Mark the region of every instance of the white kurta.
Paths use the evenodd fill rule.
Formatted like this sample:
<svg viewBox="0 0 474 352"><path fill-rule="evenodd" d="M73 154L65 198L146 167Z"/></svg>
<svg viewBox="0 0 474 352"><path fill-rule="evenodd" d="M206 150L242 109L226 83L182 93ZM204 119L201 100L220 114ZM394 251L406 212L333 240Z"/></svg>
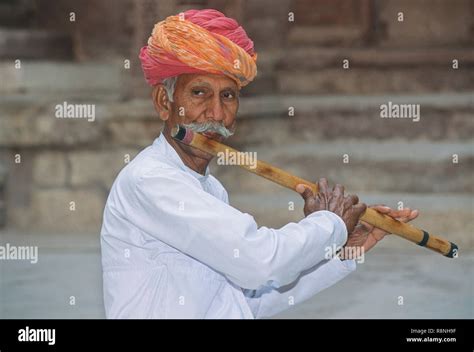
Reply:
<svg viewBox="0 0 474 352"><path fill-rule="evenodd" d="M336 214L326 211L316 212L297 223L290 223L279 229L258 227L253 217L230 206L226 190L208 171L202 175L185 166L173 147L161 135L120 172L111 189L104 212L101 241L105 311L108 318L255 318L271 316L307 299L322 290L336 283L355 269L355 261L325 260L326 247L343 245L348 237L344 222Z"/></svg>

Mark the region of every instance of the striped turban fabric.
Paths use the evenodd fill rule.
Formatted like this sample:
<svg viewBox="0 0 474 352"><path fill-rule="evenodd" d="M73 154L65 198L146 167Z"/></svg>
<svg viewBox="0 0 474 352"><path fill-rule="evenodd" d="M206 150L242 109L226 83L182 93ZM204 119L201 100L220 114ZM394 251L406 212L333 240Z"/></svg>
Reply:
<svg viewBox="0 0 474 352"><path fill-rule="evenodd" d="M169 17L155 25L151 36L148 40L148 45L142 48L139 56L146 81L153 86L162 83L164 79L181 74L190 73L206 74L211 73L225 75L234 80L240 88L251 82L255 77L257 73L256 61L258 56L254 51L253 41L248 37L244 29L233 19L227 17L219 11L211 9L204 10L189 10L178 15Z"/></svg>

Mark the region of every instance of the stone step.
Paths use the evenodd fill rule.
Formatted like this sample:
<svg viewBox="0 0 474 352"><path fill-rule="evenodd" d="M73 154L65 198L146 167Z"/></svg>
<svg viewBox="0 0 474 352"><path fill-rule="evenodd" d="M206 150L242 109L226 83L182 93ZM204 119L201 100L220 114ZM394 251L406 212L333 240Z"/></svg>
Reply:
<svg viewBox="0 0 474 352"><path fill-rule="evenodd" d="M408 96L404 95L385 95L365 97L361 96L276 96L254 97L242 99L238 122L238 132L230 140L238 146L249 145L277 145L281 143L311 142L344 138L369 139L384 139L401 138L409 141L419 138L433 140L470 140L474 134L474 94L470 92L461 94L439 94ZM415 118L381 118L382 107L390 104L412 104L419 105L419 121ZM289 116L292 112L295 116Z"/></svg>
<svg viewBox="0 0 474 352"><path fill-rule="evenodd" d="M447 193L472 196L474 189L472 174L474 159L472 147L468 144L458 143L431 143L415 142L408 144L394 141L381 143L367 141L361 142L336 141L318 145L298 144L275 149L268 147L246 148L241 151L257 151L257 157L302 178L315 183L320 177L326 177L332 185L337 182L343 184L349 193L384 192L388 193L401 192L417 195ZM7 168L7 200L18 199L29 205L27 210L19 203L12 202L8 208L10 223L27 225L33 223L42 228L54 228L60 226L64 230L80 229L81 226L99 228L105 199L115 178L120 171L141 149L135 146L109 145L107 149L89 147L85 144L79 148L65 145L60 148L29 147L0 150L0 160ZM285 196L299 197L296 193L236 166L218 165L215 158L210 170L224 185L231 195L257 195L263 199L276 195L287 203ZM77 204L77 210L72 214L66 206L73 199ZM458 164L453 164L451 154L455 150L458 154ZM14 163L16 153L21 154L21 164ZM343 152L349 155L349 163L344 163Z"/></svg>
<svg viewBox="0 0 474 352"><path fill-rule="evenodd" d="M398 208L399 202L403 202L403 206L420 210L419 218L412 222L413 225L456 243L461 248L472 249L474 245L472 234L474 227L474 203L472 195L463 195L448 193L427 194L423 193L416 194L410 193L375 193L359 192L360 200L368 204L384 204L393 208ZM297 193L285 190L276 190L271 194L266 194L233 192L229 193L230 204L242 211L253 215L260 226L278 228L290 222L300 221L303 217L303 201ZM401 248L411 248L413 244L396 236L392 236L382 243L380 247ZM294 202L294 211L290 206L290 202Z"/></svg>
<svg viewBox="0 0 474 352"><path fill-rule="evenodd" d="M21 99L25 94L27 99L41 99L78 96L91 100L98 100L102 98L112 96L117 99L124 88L124 80L131 71L124 68L123 60L112 59L108 62L86 62L82 63L74 62L33 60L20 56L14 57L21 60L21 67L16 69L14 59L7 61L0 62L0 79L2 83L0 90L1 95L8 94L13 99Z"/></svg>
<svg viewBox="0 0 474 352"><path fill-rule="evenodd" d="M349 61L349 68L370 68L421 67L445 67L452 68L452 64L454 59L458 60L459 68L468 68L472 69L474 66L474 53L471 49L455 48L433 48L411 49L395 48L397 49L383 48L362 48L340 47L336 48L316 47L301 47L293 48L280 58L277 65L277 69L284 71L311 71L326 68L342 68L343 60L346 59Z"/></svg>
<svg viewBox="0 0 474 352"><path fill-rule="evenodd" d="M417 69L413 68L395 69L373 69L361 68L348 70L338 69L328 69L310 72L303 71L299 72L280 72L277 76L277 91L282 94L362 94L366 95L377 94L381 92L397 94L466 91L472 91L474 87L474 70L451 70L447 68L440 69L428 68Z"/></svg>
<svg viewBox="0 0 474 352"><path fill-rule="evenodd" d="M281 58L282 54L280 51L271 50L267 50L258 54L257 67L258 73L254 80L241 91L241 97L252 96L259 96L273 94L278 94L277 70L277 66Z"/></svg>
<svg viewBox="0 0 474 352"><path fill-rule="evenodd" d="M341 183L354 192L366 191L407 192L457 192L461 193L474 191L472 179L474 167L474 148L472 143L441 143L392 141L383 143L375 141L338 140L330 143L301 143L290 141L284 145L272 147L246 147L239 151L255 153L257 158L310 181L315 181L324 176L333 182ZM273 193L279 186L247 171L236 165L217 165L220 159L215 159L211 171L233 191ZM241 159L245 164L253 161Z"/></svg>
<svg viewBox="0 0 474 352"><path fill-rule="evenodd" d="M277 71L278 92L285 94L377 94L381 92L388 93L470 91L474 90L474 54L472 50L464 49L425 49L415 50L411 49L347 48L306 48L294 48L286 53L277 64ZM453 59L458 60L458 69L453 69ZM349 68L343 69L343 60L348 60Z"/></svg>
<svg viewBox="0 0 474 352"><path fill-rule="evenodd" d="M361 141L394 140L405 143L418 139L436 142L470 143L474 134L474 95L468 93L416 96L374 96L370 97L352 96L267 96L242 98L236 134L228 140L229 144L238 148L277 147L283 145L326 142L344 139ZM106 99L100 92L107 94L107 88L105 84L92 96L85 90L66 94L58 92L45 97L37 94L0 96L0 147L64 146L75 146L103 141L105 147L115 144L140 147L148 146L161 129L161 123L150 99L139 99L121 102L110 96ZM55 119L55 106L66 102L70 104L94 104L96 115L94 121L89 122L85 119ZM420 118L418 122L405 118L380 118L380 106L389 102L404 104L420 104ZM105 141L99 137L104 133L111 137ZM288 116L289 108L294 108L294 116Z"/></svg>
<svg viewBox="0 0 474 352"><path fill-rule="evenodd" d="M67 33L56 32L34 29L36 30L24 29L12 29L0 28L0 59L5 59L14 60L18 59L37 60L43 59L54 60L69 60L73 59L73 45L71 36Z"/></svg>
<svg viewBox="0 0 474 352"><path fill-rule="evenodd" d="M35 19L37 22L37 12L41 10L38 5L33 2L29 1L19 0L5 0L0 3L0 22L2 25L2 27L15 28L19 26L28 27L35 25Z"/></svg>

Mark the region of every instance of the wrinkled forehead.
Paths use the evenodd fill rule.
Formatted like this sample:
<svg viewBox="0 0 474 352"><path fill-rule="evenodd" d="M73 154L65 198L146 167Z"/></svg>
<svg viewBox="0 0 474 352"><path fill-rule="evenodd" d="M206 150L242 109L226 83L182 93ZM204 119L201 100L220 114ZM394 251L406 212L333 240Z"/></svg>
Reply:
<svg viewBox="0 0 474 352"><path fill-rule="evenodd" d="M218 89L229 88L239 90L237 83L232 79L225 75L221 74L210 74L183 74L178 76L177 86L182 88L190 86L200 85Z"/></svg>

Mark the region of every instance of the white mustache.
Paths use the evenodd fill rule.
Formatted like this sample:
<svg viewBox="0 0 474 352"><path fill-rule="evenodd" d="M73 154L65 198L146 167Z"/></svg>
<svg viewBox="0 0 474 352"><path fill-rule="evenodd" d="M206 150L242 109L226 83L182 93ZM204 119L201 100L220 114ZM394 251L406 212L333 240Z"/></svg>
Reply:
<svg viewBox="0 0 474 352"><path fill-rule="evenodd" d="M199 123L183 124L184 127L188 128L197 133L212 132L218 133L219 134L225 138L232 136L235 133L226 128L223 124L217 122L211 121L207 121L209 122Z"/></svg>

